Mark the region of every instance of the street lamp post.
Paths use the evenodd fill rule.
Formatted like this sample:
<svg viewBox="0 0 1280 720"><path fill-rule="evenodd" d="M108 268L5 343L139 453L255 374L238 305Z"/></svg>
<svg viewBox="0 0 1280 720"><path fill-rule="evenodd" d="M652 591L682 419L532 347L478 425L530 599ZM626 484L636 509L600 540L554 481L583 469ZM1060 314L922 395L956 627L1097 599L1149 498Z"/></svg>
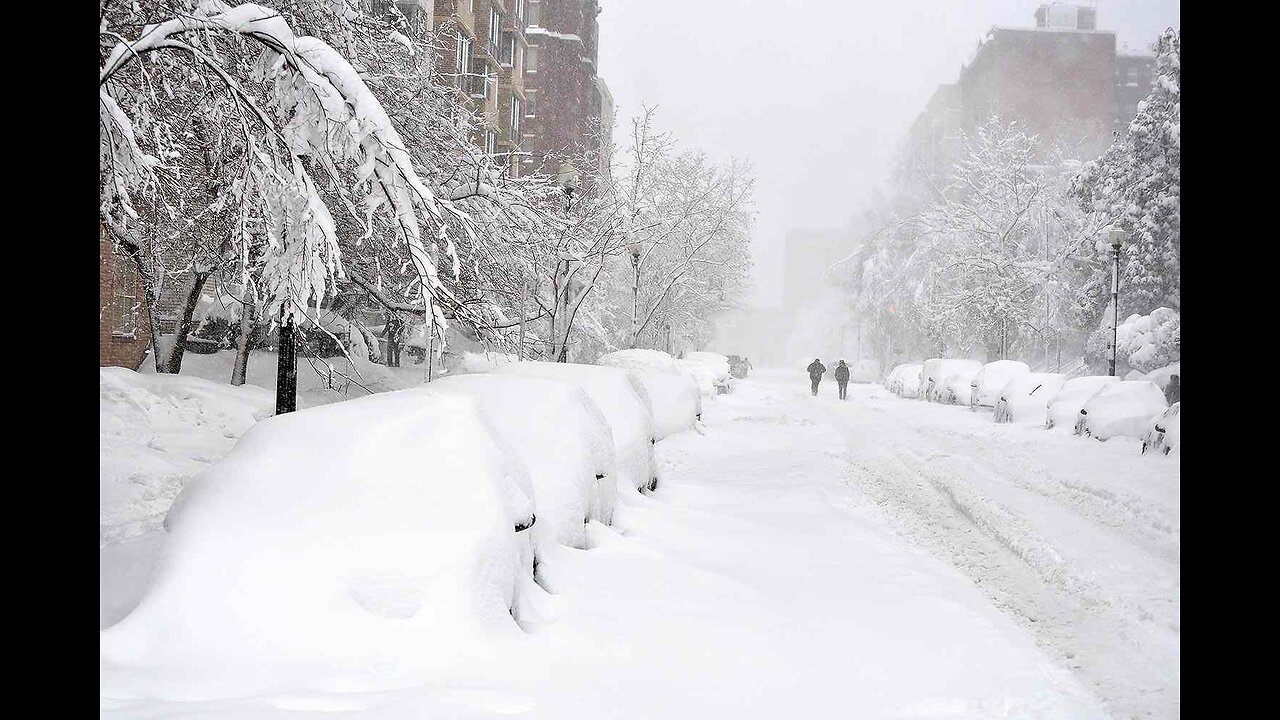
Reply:
<svg viewBox="0 0 1280 720"><path fill-rule="evenodd" d="M641 242L633 241L628 246L633 266L633 301L632 324L632 338L631 347L634 348L638 345L638 297L640 277L640 263L642 252Z"/></svg>
<svg viewBox="0 0 1280 720"><path fill-rule="evenodd" d="M1115 377L1116 371L1118 329L1118 296L1119 274L1119 261L1121 248L1124 238L1124 231L1118 228L1112 228L1109 233L1113 259L1112 305L1113 309L1113 336L1111 342L1111 356L1109 360L1109 374Z"/></svg>

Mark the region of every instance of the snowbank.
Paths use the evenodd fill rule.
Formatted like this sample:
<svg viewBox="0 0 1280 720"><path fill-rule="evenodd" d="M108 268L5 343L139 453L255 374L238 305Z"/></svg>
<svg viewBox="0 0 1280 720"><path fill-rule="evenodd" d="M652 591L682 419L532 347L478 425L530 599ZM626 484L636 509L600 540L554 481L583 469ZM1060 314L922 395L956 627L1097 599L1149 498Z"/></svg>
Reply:
<svg viewBox="0 0 1280 720"><path fill-rule="evenodd" d="M1056 395L1066 381L1066 375L1059 373L1027 373L1013 377L1000 392L1000 396L994 407L994 418L996 423L1027 423L1041 426L1045 425L1048 400Z"/></svg>
<svg viewBox="0 0 1280 720"><path fill-rule="evenodd" d="M1153 419L1143 437L1142 453L1161 453L1167 455L1172 451L1180 450L1180 401L1170 406L1159 416Z"/></svg>
<svg viewBox="0 0 1280 720"><path fill-rule="evenodd" d="M632 370L650 369L663 370L676 370L676 361L672 356L662 351L647 349L625 349L604 354L597 359L596 364Z"/></svg>
<svg viewBox="0 0 1280 720"><path fill-rule="evenodd" d="M274 414L274 395L254 386L234 387L184 375L141 374L124 368L100 367L100 548L160 529L164 514L187 481L228 452L237 439L259 420Z"/></svg>
<svg viewBox="0 0 1280 720"><path fill-rule="evenodd" d="M520 587L532 582L521 564L521 539L512 521L532 522L532 505L513 491L520 468L493 440L474 401L418 389L376 395L266 419L251 428L229 454L187 485L166 520L169 534L150 586L132 614L100 633L100 687L103 697L149 696L178 699L244 696L299 684L350 692L383 684L449 659L484 635L502 636L518 631L511 615Z"/></svg>
<svg viewBox="0 0 1280 720"><path fill-rule="evenodd" d="M610 524L616 496L614 440L602 412L582 389L568 383L539 378L489 374L451 376L432 382L431 391L478 400L486 421L494 435L521 458L530 475L537 518L533 531L541 546L548 541L584 549L587 545L585 523L591 519Z"/></svg>
<svg viewBox="0 0 1280 720"><path fill-rule="evenodd" d="M985 364L972 381L971 404L987 407L993 407L1001 396L1001 392L1008 383L1015 378L1030 373L1030 368L1025 362L1012 360L999 360Z"/></svg>
<svg viewBox="0 0 1280 720"><path fill-rule="evenodd" d="M946 402L946 381L953 375L968 375L968 379L965 383L964 393L968 395L968 382L982 369L982 363L975 360L933 358L925 361L922 368L920 397L933 402Z"/></svg>
<svg viewBox="0 0 1280 720"><path fill-rule="evenodd" d="M1046 428L1062 427L1073 428L1081 409L1093 394L1097 392L1104 385L1121 382L1119 378L1112 376L1083 376L1067 380L1049 402L1046 409Z"/></svg>
<svg viewBox="0 0 1280 720"><path fill-rule="evenodd" d="M627 371L617 368L569 363L528 361L503 365L496 369L496 373L555 379L574 383L585 390L603 413L612 431L617 461L617 478L620 487L641 488L655 488L657 483L656 466L653 455L653 445L656 440L653 418L648 398L640 381Z"/></svg>
<svg viewBox="0 0 1280 720"><path fill-rule="evenodd" d="M1145 434L1154 417L1164 412L1168 406L1163 393L1155 383L1143 380L1106 384L1087 400L1081 410L1075 426L1076 433L1102 440L1117 436L1140 438Z"/></svg>
<svg viewBox="0 0 1280 720"><path fill-rule="evenodd" d="M1176 374L1180 376L1180 361L1151 371L1141 376L1141 379L1156 383L1163 392L1166 388L1172 375Z"/></svg>

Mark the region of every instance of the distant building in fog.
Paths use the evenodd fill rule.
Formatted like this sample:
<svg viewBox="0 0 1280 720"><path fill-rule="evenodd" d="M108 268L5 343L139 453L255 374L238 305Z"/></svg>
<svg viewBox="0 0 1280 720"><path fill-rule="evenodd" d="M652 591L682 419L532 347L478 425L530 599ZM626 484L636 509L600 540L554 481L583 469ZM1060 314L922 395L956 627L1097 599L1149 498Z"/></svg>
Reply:
<svg viewBox="0 0 1280 720"><path fill-rule="evenodd" d="M785 236L783 303L785 308L795 310L811 303L819 296L822 287L832 281L825 274L832 264L853 252L852 240L848 233L840 230L793 230Z"/></svg>
<svg viewBox="0 0 1280 720"><path fill-rule="evenodd" d="M1045 138L1080 142L1086 154L1100 154L1113 140L1115 131L1123 133L1136 112L1136 104L1150 92L1155 62L1153 55L1118 54L1115 32L1097 29L1096 8L1062 3L1048 3L1035 10L1035 28L993 27L980 42L971 60L962 67L957 83L940 86L913 125L909 136L920 154L945 163L946 151L954 147L960 130L972 129L995 114L1007 121L1014 120Z"/></svg>

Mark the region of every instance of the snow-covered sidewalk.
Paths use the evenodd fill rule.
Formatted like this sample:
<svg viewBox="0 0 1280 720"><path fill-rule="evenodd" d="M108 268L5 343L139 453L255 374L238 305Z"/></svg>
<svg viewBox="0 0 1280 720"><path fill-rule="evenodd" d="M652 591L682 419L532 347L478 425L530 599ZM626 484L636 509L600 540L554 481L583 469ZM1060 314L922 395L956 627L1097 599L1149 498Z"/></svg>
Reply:
<svg viewBox="0 0 1280 720"><path fill-rule="evenodd" d="M800 375L764 373L703 409L708 435L685 432L658 443L663 482L654 498L631 494L617 511L613 528L592 524L592 550L556 549L538 571L549 594L535 599L515 642L459 649L456 661L416 685L376 692L341 692L339 688L311 688L267 696L178 703L103 698L104 717L332 717L336 711L364 718L472 717L587 718L830 717L889 718L1105 718L1094 696L958 569L898 535L884 511L853 478L868 463L850 455L852 429L861 392L843 409L810 397ZM892 429L882 431L891 442L902 437Z"/></svg>

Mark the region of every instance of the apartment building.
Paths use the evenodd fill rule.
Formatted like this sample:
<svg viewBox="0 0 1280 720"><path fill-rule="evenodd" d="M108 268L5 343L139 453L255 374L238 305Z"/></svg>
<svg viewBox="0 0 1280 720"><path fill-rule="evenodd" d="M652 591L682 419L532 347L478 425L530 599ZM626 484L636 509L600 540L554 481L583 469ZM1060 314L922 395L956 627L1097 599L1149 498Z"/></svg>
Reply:
<svg viewBox="0 0 1280 720"><path fill-rule="evenodd" d="M960 130L974 127L994 115L1017 122L1043 138L1076 143L1085 155L1099 155L1129 123L1136 111L1136 104L1150 92L1155 58L1149 55L1118 53L1115 32L1097 29L1098 14L1094 7L1057 2L1042 4L1035 12L1035 28L993 27L980 42L969 62L962 66L957 83L941 86L913 125L910 137L925 147L935 146L944 151L952 148Z"/></svg>
<svg viewBox="0 0 1280 720"><path fill-rule="evenodd" d="M434 28L442 48L437 65L441 78L456 88L460 105L482 121L473 142L498 163L505 165L512 175L519 175L522 169L521 156L527 152L523 130L527 99L525 83L526 59L529 53L529 43L525 34L527 0L435 0Z"/></svg>
<svg viewBox="0 0 1280 720"><path fill-rule="evenodd" d="M525 33L530 43L525 65L526 100L523 135L529 146L530 155L523 162L530 172L555 173L563 160L585 154L597 154L601 146L601 128L602 106L607 103L612 114L612 97L607 95L607 87L597 81L598 15L601 11L597 0L528 0Z"/></svg>

